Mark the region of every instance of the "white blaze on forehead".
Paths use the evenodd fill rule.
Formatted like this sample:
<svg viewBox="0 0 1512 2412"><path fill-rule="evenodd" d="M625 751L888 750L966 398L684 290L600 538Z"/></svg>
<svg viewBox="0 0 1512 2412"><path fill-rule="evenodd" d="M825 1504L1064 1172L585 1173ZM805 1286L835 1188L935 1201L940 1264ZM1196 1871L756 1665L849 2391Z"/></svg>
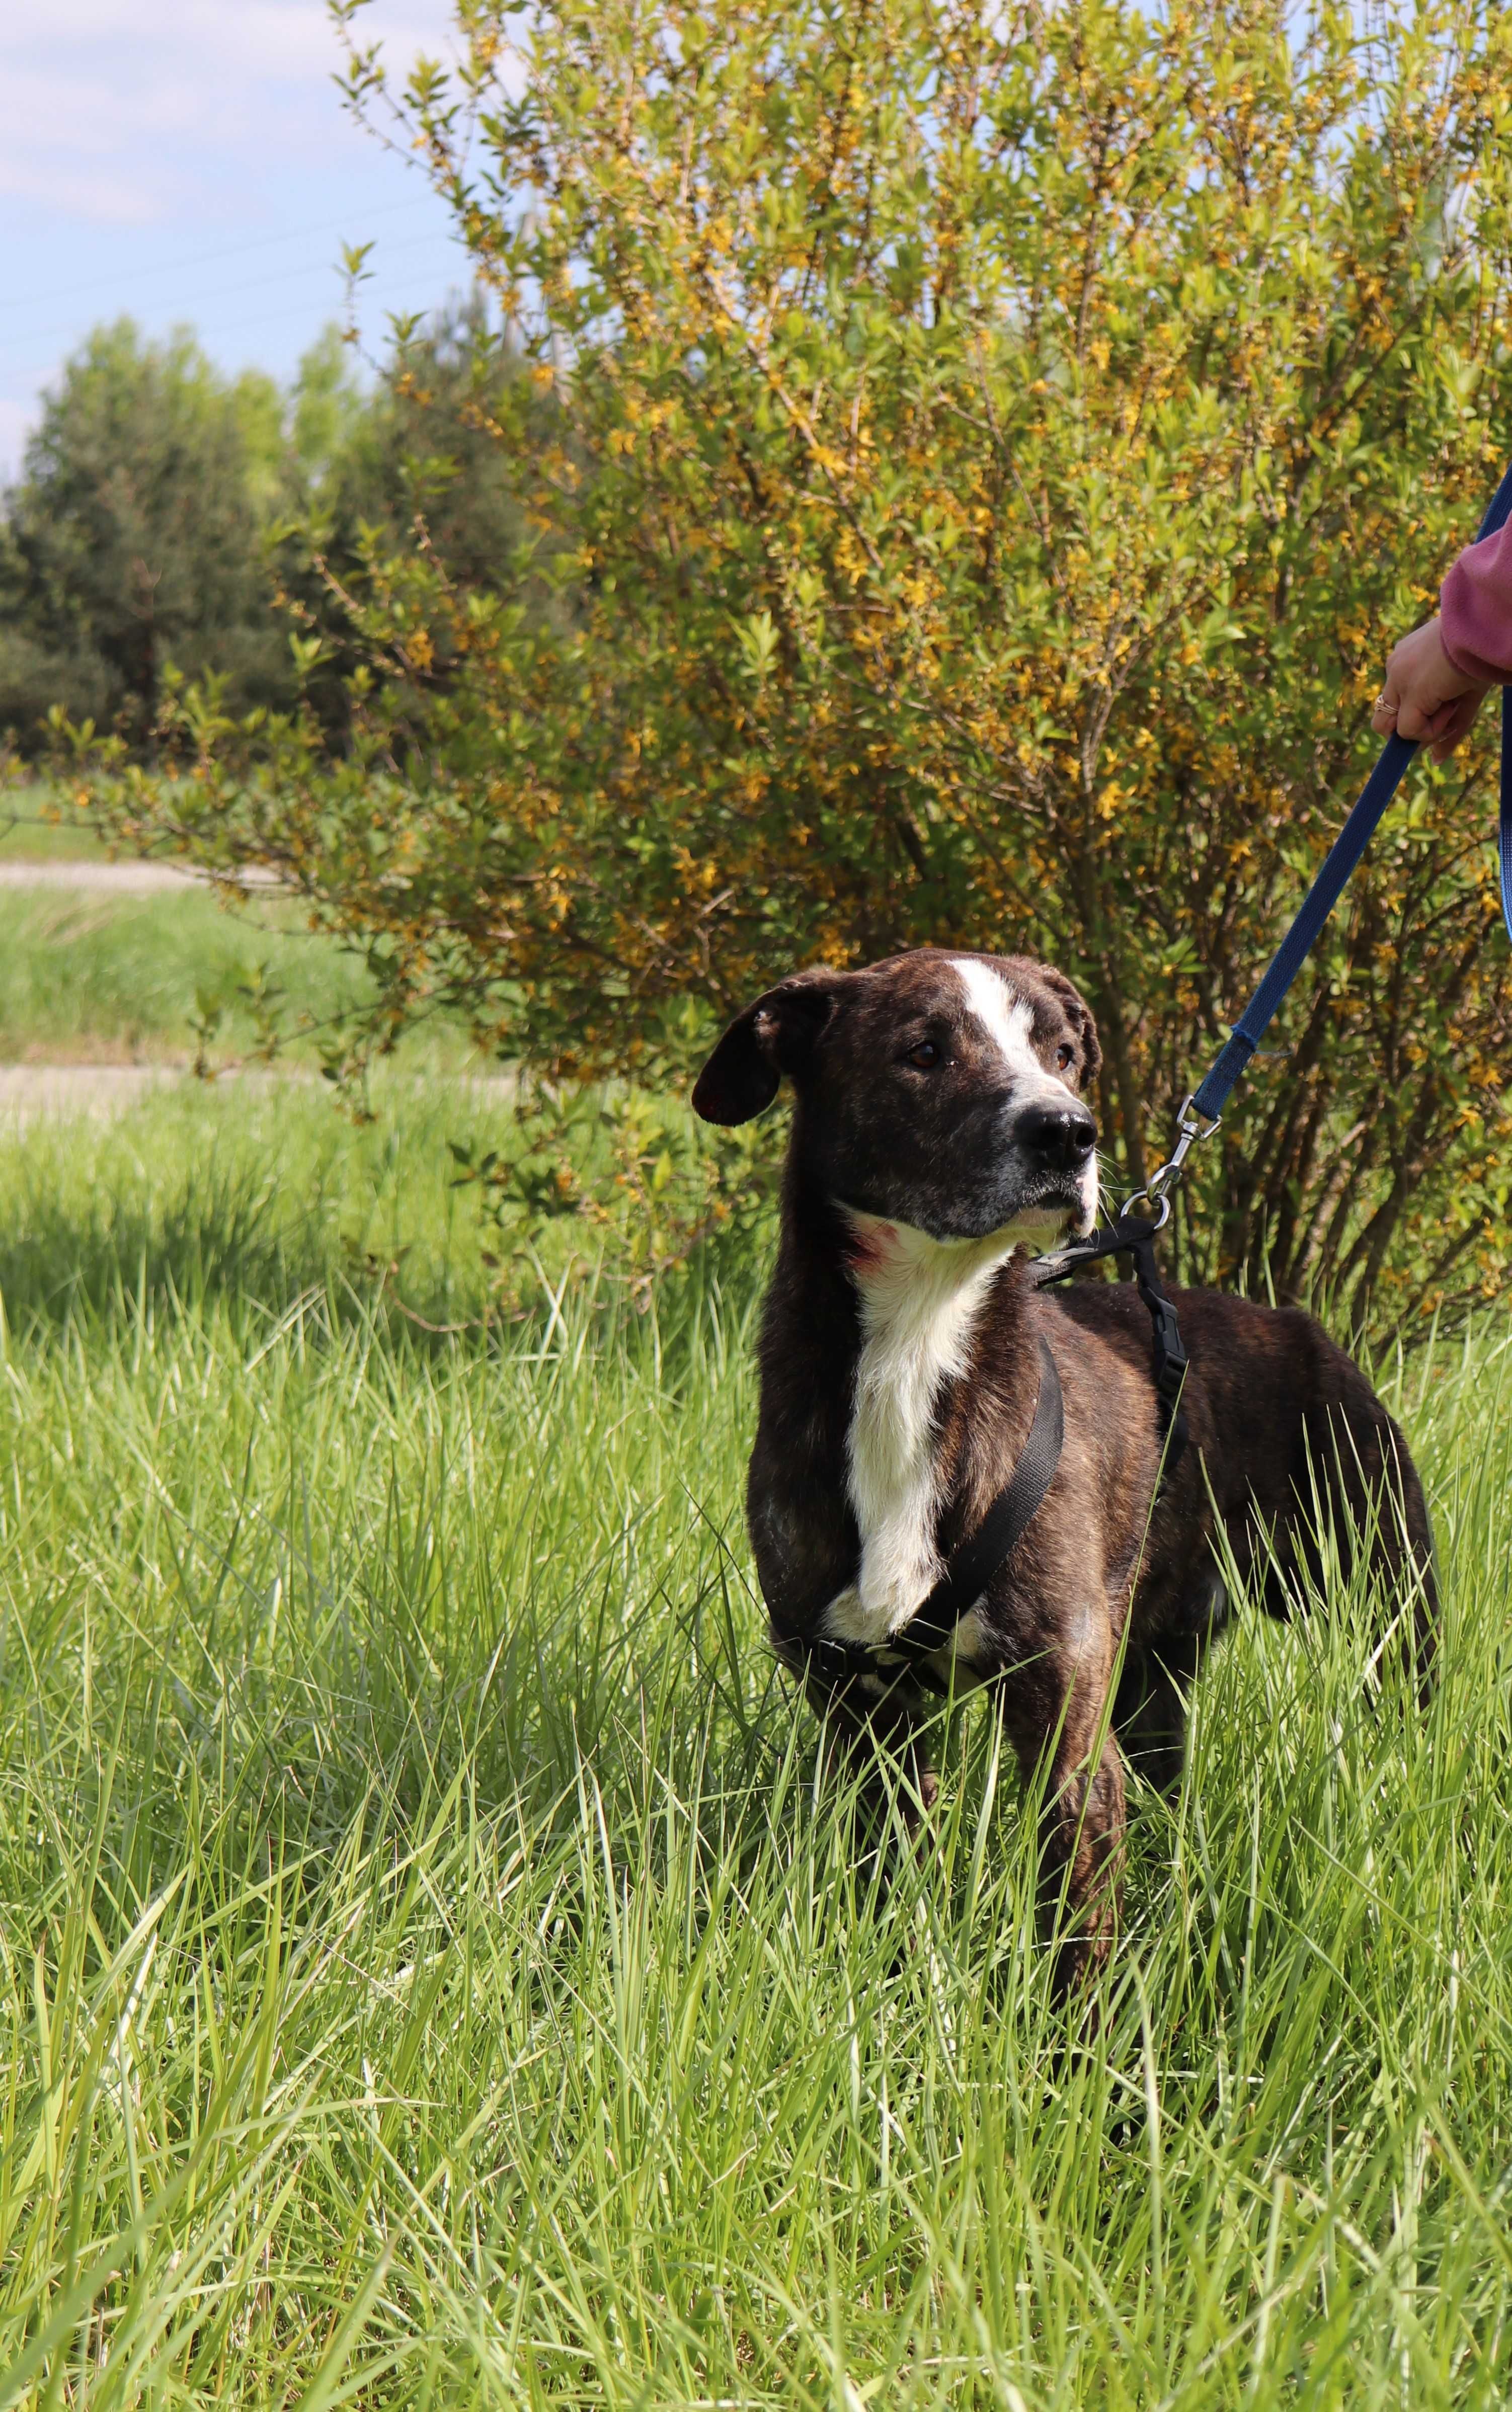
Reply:
<svg viewBox="0 0 1512 2412"><path fill-rule="evenodd" d="M1013 1080L1009 1111L1036 1104L1064 1104L1074 1096L1068 1083L1044 1066L1033 1046L1033 1009L986 961L952 957L951 966L962 983L969 1008L995 1043ZM1096 1155L1090 1155L1078 1179L1084 1225L1090 1228L1094 1218L1099 1186Z"/></svg>
<svg viewBox="0 0 1512 2412"><path fill-rule="evenodd" d="M1032 1040L1033 1007L1016 994L988 963L967 959L951 959L951 966L962 982L969 1007L995 1041L1009 1068L1017 1077L1041 1083L1050 1080L1035 1051Z"/></svg>

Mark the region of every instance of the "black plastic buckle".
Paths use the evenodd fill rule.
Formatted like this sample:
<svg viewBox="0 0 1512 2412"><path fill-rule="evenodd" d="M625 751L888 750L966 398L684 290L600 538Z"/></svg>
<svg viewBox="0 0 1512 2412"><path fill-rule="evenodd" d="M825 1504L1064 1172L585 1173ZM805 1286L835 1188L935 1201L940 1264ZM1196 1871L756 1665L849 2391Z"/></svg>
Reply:
<svg viewBox="0 0 1512 2412"><path fill-rule="evenodd" d="M805 1672L831 1691L840 1691L862 1680L883 1686L883 1696L905 1681L943 1696L947 1687L917 1652L908 1647L905 1636L899 1636L876 1649L826 1636L816 1636L801 1643Z"/></svg>
<svg viewBox="0 0 1512 2412"><path fill-rule="evenodd" d="M815 1636L802 1642L806 1671L832 1690L850 1684L868 1670L868 1655L860 1646L825 1636Z"/></svg>

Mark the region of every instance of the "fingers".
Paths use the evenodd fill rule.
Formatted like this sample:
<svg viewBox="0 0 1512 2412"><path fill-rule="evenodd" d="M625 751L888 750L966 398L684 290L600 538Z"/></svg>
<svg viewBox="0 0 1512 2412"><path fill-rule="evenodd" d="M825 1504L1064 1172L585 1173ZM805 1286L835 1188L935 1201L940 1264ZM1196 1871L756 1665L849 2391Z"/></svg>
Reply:
<svg viewBox="0 0 1512 2412"><path fill-rule="evenodd" d="M1477 688L1445 708L1436 715L1431 748L1433 758L1440 763L1446 760L1470 731L1488 690Z"/></svg>
<svg viewBox="0 0 1512 2412"><path fill-rule="evenodd" d="M1398 712L1396 719L1396 733L1410 742L1423 743L1432 736L1431 718L1412 699L1404 699Z"/></svg>
<svg viewBox="0 0 1512 2412"><path fill-rule="evenodd" d="M1436 617L1400 641L1389 657L1382 691L1372 711L1372 723L1375 732L1430 745L1440 761L1460 743L1472 725L1485 690L1457 669L1444 649Z"/></svg>
<svg viewBox="0 0 1512 2412"><path fill-rule="evenodd" d="M1422 743L1433 736L1432 715L1448 698L1446 686L1446 673L1452 674L1431 623L1398 643L1387 664L1387 684L1396 698L1395 732L1410 742Z"/></svg>
<svg viewBox="0 0 1512 2412"><path fill-rule="evenodd" d="M1387 736L1396 733L1401 698L1388 666L1386 683L1373 708L1372 725L1376 733Z"/></svg>

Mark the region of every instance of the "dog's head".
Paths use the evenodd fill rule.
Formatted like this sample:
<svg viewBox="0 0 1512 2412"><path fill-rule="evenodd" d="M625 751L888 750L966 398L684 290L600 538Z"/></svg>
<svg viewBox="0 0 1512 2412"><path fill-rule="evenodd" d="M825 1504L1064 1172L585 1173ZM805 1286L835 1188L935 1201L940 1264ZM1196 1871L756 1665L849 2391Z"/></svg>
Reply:
<svg viewBox="0 0 1512 2412"><path fill-rule="evenodd" d="M1096 1200L1095 1122L1081 1096L1094 1079L1101 1057L1092 1014L1068 978L1030 960L924 949L850 974L814 969L796 975L757 998L727 1029L700 1074L692 1101L703 1119L728 1125L748 1120L771 1103L785 1074L798 1096L794 1142L802 1173L852 1213L906 1224L936 1239L982 1239L1002 1231L1037 1238L1092 1227Z"/></svg>

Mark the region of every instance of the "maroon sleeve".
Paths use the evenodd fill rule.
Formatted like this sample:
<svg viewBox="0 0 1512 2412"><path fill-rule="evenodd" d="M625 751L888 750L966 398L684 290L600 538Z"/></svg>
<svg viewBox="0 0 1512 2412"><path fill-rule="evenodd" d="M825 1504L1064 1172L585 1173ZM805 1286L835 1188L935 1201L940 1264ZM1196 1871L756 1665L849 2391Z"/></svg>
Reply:
<svg viewBox="0 0 1512 2412"><path fill-rule="evenodd" d="M1462 551L1446 576L1442 588L1440 634L1446 655L1457 669L1485 684L1512 684L1512 525Z"/></svg>

